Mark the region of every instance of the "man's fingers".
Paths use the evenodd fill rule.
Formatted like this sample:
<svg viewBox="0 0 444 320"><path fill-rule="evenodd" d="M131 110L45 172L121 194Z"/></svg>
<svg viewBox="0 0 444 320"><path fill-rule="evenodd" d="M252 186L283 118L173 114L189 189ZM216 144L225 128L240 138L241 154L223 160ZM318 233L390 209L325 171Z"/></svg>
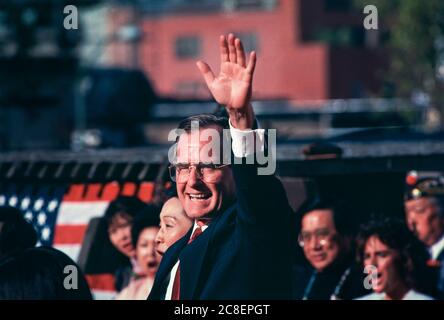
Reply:
<svg viewBox="0 0 444 320"><path fill-rule="evenodd" d="M228 36L228 41L229 57L229 61L235 63L237 63L236 49L235 46L235 38L233 34L231 32Z"/></svg>
<svg viewBox="0 0 444 320"><path fill-rule="evenodd" d="M221 35L220 38L220 49L221 59L221 63L230 61L229 60L229 56L228 45L226 39L224 35Z"/></svg>
<svg viewBox="0 0 444 320"><path fill-rule="evenodd" d="M212 82L213 82L215 77L210 67L205 62L201 61L197 61L196 65L197 65L198 68L203 76L206 83L209 88Z"/></svg>
<svg viewBox="0 0 444 320"><path fill-rule="evenodd" d="M246 67L246 62L245 52L241 41L239 40L241 39L236 38L235 40L235 44L237 59L237 63L243 67Z"/></svg>
<svg viewBox="0 0 444 320"><path fill-rule="evenodd" d="M253 51L250 53L249 60L246 70L247 68L247 73L251 76L253 75L256 63L256 55L255 51Z"/></svg>

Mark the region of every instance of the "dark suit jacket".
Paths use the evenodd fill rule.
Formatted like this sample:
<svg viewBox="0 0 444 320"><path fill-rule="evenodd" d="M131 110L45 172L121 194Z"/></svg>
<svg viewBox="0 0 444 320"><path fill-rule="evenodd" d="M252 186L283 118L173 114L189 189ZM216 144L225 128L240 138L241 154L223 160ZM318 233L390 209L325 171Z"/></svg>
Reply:
<svg viewBox="0 0 444 320"><path fill-rule="evenodd" d="M437 260L440 262L440 267L438 271L438 276L437 287L439 298L444 300L444 250L442 250L438 256Z"/></svg>
<svg viewBox="0 0 444 320"><path fill-rule="evenodd" d="M365 274L359 266L354 263L352 254L334 263L323 271L315 273L314 269L310 266L304 265L295 265L293 268L293 299L300 300L304 298L308 300L330 300L336 289L339 289L336 299L347 300L351 300L363 296L372 292L371 290L366 290L364 286L364 279ZM340 286L341 279L347 269L351 271ZM310 280L314 275L314 280L309 291L307 289Z"/></svg>
<svg viewBox="0 0 444 320"><path fill-rule="evenodd" d="M280 181L275 176L258 176L256 165L232 165L236 186L237 202L223 212L215 216L208 228L197 238L187 246L191 231L167 250L159 267L149 299L164 299L171 270L177 261L180 260L180 296L182 300L207 299L289 299L291 295L291 263L290 236L292 211L288 203L285 191Z"/></svg>

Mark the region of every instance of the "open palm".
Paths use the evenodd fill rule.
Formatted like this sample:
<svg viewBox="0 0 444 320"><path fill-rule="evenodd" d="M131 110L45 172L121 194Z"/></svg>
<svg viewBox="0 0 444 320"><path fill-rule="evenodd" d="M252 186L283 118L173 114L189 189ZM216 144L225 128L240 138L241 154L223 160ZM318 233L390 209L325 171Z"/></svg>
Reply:
<svg viewBox="0 0 444 320"><path fill-rule="evenodd" d="M240 110L248 106L251 98L253 73L256 61L256 56L254 52L251 53L248 65L246 65L245 53L241 41L230 34L227 42L226 36L221 36L220 40L221 62L220 73L216 78L210 67L204 62L198 60L197 65L203 76L215 100L220 104L225 105L228 110Z"/></svg>

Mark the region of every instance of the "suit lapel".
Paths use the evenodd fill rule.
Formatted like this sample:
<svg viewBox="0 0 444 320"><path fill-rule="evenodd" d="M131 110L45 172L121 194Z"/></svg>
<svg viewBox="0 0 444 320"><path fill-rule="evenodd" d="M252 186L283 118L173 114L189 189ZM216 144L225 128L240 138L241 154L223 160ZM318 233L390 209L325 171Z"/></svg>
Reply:
<svg viewBox="0 0 444 320"><path fill-rule="evenodd" d="M236 206L234 205L214 219L206 230L195 240L184 247L180 256L180 266L181 278L180 297L184 300L189 300L198 298L196 290L201 281L205 280L205 274L208 270L208 264L204 270L204 262L209 263L209 259L204 259L208 254L208 248L214 246L212 243L215 236L225 224L224 222L228 219L230 214Z"/></svg>
<svg viewBox="0 0 444 320"><path fill-rule="evenodd" d="M444 263L444 249L442 250L441 251L438 256L437 259L438 260L442 263L440 264L443 265Z"/></svg>

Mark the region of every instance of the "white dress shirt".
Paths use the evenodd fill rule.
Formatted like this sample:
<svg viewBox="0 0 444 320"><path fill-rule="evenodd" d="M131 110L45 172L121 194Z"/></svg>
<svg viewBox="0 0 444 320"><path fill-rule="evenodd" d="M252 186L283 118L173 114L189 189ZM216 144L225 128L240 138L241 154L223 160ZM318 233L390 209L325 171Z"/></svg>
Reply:
<svg viewBox="0 0 444 320"><path fill-rule="evenodd" d="M444 250L444 234L437 242L430 247L429 248L429 252L431 256L431 258L435 260L438 259L439 254Z"/></svg>
<svg viewBox="0 0 444 320"><path fill-rule="evenodd" d="M434 300L432 297L422 294L412 289L410 289L401 300ZM385 296L385 293L372 293L356 299L354 300L384 300Z"/></svg>

